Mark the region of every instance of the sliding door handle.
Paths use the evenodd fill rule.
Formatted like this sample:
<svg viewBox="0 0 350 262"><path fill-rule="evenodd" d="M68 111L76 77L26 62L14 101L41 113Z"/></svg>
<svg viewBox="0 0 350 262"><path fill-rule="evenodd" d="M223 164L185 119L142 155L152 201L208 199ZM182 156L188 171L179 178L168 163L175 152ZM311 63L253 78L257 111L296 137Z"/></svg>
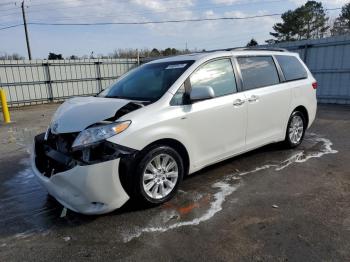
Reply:
<svg viewBox="0 0 350 262"><path fill-rule="evenodd" d="M248 102L254 102L258 101L259 97L256 95L252 95L249 99L248 97Z"/></svg>
<svg viewBox="0 0 350 262"><path fill-rule="evenodd" d="M245 102L245 100L240 99L236 99L233 103L234 106L240 106L244 104Z"/></svg>

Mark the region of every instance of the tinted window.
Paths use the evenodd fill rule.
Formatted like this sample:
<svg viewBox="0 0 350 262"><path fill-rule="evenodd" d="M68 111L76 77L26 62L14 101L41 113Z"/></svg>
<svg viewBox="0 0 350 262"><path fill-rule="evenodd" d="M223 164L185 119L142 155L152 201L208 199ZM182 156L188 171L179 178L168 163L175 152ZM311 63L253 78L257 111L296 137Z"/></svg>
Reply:
<svg viewBox="0 0 350 262"><path fill-rule="evenodd" d="M192 89L198 87L209 86L213 88L216 97L234 93L236 90L236 83L232 65L230 59L222 59L220 60L212 61L202 66L190 76L190 80Z"/></svg>
<svg viewBox="0 0 350 262"><path fill-rule="evenodd" d="M279 83L279 78L275 64L272 57L238 57L237 60L240 67L243 81L243 86L245 90L272 85Z"/></svg>
<svg viewBox="0 0 350 262"><path fill-rule="evenodd" d="M172 62L165 62L146 64L128 72L126 75L121 78L114 84L110 87L102 92L99 96L115 98L121 98L133 100L151 101L155 101L160 98L194 61L174 61Z"/></svg>
<svg viewBox="0 0 350 262"><path fill-rule="evenodd" d="M307 73L305 69L298 59L296 57L292 56L286 56L278 55L276 56L275 56L279 64L280 65L286 80L287 81L295 80L300 79L307 78Z"/></svg>

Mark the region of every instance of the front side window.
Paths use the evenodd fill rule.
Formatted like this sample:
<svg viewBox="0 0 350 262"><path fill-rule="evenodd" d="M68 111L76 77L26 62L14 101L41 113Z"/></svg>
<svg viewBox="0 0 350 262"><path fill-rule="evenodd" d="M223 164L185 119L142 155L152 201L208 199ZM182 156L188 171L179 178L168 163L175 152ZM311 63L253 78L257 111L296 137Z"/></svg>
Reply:
<svg viewBox="0 0 350 262"><path fill-rule="evenodd" d="M292 56L281 55L277 55L275 56L282 70L285 77L286 81L290 81L295 80L307 78L307 73L305 69L298 59L296 57Z"/></svg>
<svg viewBox="0 0 350 262"><path fill-rule="evenodd" d="M100 97L118 98L154 102L164 95L164 94L173 84L189 67L195 61L189 60L184 61L177 61L153 63L143 65L129 72L110 87L99 94Z"/></svg>
<svg viewBox="0 0 350 262"><path fill-rule="evenodd" d="M254 57L238 57L237 60L242 74L243 86L244 90L248 90L261 87L277 84L280 82L277 70L274 62L272 56L256 56Z"/></svg>
<svg viewBox="0 0 350 262"><path fill-rule="evenodd" d="M190 81L192 89L194 89L198 87L209 86L213 88L216 97L227 95L232 93L237 92L236 83L234 74L232 64L230 59L221 59L217 60L207 63L202 66L190 76Z"/></svg>

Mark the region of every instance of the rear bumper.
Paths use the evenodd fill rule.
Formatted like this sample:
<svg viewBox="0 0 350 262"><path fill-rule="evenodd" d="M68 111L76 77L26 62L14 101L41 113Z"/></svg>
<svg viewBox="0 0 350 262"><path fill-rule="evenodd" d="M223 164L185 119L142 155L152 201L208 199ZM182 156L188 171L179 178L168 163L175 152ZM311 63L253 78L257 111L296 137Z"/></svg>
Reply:
<svg viewBox="0 0 350 262"><path fill-rule="evenodd" d="M109 212L119 208L128 201L129 197L123 188L121 184L118 171L119 167L120 158L95 164L82 166L78 165L66 171L57 173L49 177L46 176L40 172L36 166L35 156L35 150L32 151L31 164L33 171L41 184L47 189L48 193L64 206L76 212L84 214L101 214Z"/></svg>
<svg viewBox="0 0 350 262"><path fill-rule="evenodd" d="M308 113L309 113L309 117L308 128L310 128L314 121L316 117L317 109L317 102L316 97L314 103L312 103Z"/></svg>

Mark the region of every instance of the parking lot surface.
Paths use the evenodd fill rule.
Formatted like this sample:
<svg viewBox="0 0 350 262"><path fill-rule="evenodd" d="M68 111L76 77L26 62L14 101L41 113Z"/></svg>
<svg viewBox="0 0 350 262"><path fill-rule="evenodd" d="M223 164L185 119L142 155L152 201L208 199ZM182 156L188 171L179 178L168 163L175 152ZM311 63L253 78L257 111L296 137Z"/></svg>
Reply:
<svg viewBox="0 0 350 262"><path fill-rule="evenodd" d="M12 111L13 124L8 125L0 124L0 261L32 261L93 260L114 261L119 260L136 261L314 261L350 261L350 106L320 105L315 123L307 133L304 141L298 149L286 150L278 144L265 147L207 168L185 179L176 197L168 203L155 208L143 209L132 203L110 214L99 216L82 216L71 211L63 212L63 207L50 197L37 182L30 168L28 152L34 135L45 130L58 104L49 104L22 108Z"/></svg>

